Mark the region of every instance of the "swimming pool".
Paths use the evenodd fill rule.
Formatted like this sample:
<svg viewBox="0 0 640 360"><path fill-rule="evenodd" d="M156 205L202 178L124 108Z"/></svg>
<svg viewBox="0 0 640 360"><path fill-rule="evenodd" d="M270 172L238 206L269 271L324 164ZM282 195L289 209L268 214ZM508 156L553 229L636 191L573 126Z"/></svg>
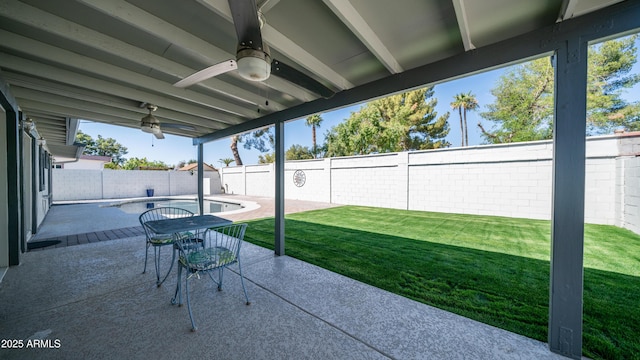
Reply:
<svg viewBox="0 0 640 360"><path fill-rule="evenodd" d="M127 213L141 213L152 208L165 207L176 207L188 210L196 214L199 212L197 199L149 199L147 200L141 200L112 204L108 205L111 207L116 207ZM238 210L243 208L242 204L210 200L203 200L203 207L204 213L214 213Z"/></svg>

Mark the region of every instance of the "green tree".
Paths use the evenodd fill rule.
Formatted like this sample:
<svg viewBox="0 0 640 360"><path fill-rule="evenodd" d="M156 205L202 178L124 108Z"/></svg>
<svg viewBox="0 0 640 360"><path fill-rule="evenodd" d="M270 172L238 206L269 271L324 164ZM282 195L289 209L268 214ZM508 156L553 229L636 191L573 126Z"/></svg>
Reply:
<svg viewBox="0 0 640 360"><path fill-rule="evenodd" d="M258 159L258 163L261 164L265 164L274 163L275 161L275 154L273 151L272 153L268 153L263 155L259 155Z"/></svg>
<svg viewBox="0 0 640 360"><path fill-rule="evenodd" d="M171 168L168 165L161 161L149 161L146 157L142 158L132 157L125 162L122 166L122 169L127 170L135 170L139 168L143 168L147 167L150 168L167 169Z"/></svg>
<svg viewBox="0 0 640 360"><path fill-rule="evenodd" d="M433 86L404 93L373 101L365 105L357 112L353 112L348 119L332 128L326 135L326 148L327 156L340 156L381 152L393 152L410 150L439 148L449 146L449 143L444 140L449 131L447 120L450 113L438 117L435 108L437 100L432 98L433 94Z"/></svg>
<svg viewBox="0 0 640 360"><path fill-rule="evenodd" d="M219 162L224 164L227 167L233 162L236 160L229 158L222 158L218 160L220 161Z"/></svg>
<svg viewBox="0 0 640 360"><path fill-rule="evenodd" d="M616 128L622 127L628 130L638 129L638 112L639 102L629 104L621 96L625 90L631 88L640 81L640 74L629 74L637 60L638 51L635 45L638 35L634 35L617 40L609 41L590 47L589 52L587 96L587 120L589 127L588 131L592 134L609 133Z"/></svg>
<svg viewBox="0 0 640 360"><path fill-rule="evenodd" d="M112 138L103 138L100 134L95 141L90 135L86 134L79 130L76 136L76 141L82 143L86 144L83 154L92 155L108 156L112 158L112 162L118 165L122 165L126 159L124 157L128 152L127 148Z"/></svg>
<svg viewBox="0 0 640 360"><path fill-rule="evenodd" d="M478 104L477 100L474 95L470 92L466 93L459 93L454 96L454 101L450 104L453 110L457 109L459 113L460 118L461 138L461 146L468 146L468 131L467 116L467 112L474 110L478 108Z"/></svg>
<svg viewBox="0 0 640 360"><path fill-rule="evenodd" d="M554 72L549 58L542 58L518 66L501 77L496 88L492 89L492 93L496 98L495 102L487 107L488 111L480 114L484 119L493 123L493 128L489 130L485 129L482 124L478 124L486 141L490 143L515 142L548 139L552 138ZM607 133L620 126L628 130L636 129L638 103L627 103L621 96L624 91L640 82L640 74L628 74L637 60L637 50L635 46L637 35L609 41L589 48L587 83L587 135Z"/></svg>
<svg viewBox="0 0 640 360"><path fill-rule="evenodd" d="M316 138L316 128L319 128L323 120L321 116L319 114L315 114L306 118L306 125L311 127L312 131L312 147L311 151L315 159L317 156L318 150Z"/></svg>
<svg viewBox="0 0 640 360"><path fill-rule="evenodd" d="M312 150L305 146L302 146L297 144L293 144L286 152L285 155L286 160L299 160L314 159L315 155Z"/></svg>
<svg viewBox="0 0 640 360"><path fill-rule="evenodd" d="M488 111L481 113L482 117L497 124L493 130L488 131L479 123L482 134L487 142L492 143L518 142L551 138L552 134L553 100L553 70L549 58L541 58L525 64L519 65L502 75L496 88L491 91L496 99L494 103L487 106Z"/></svg>

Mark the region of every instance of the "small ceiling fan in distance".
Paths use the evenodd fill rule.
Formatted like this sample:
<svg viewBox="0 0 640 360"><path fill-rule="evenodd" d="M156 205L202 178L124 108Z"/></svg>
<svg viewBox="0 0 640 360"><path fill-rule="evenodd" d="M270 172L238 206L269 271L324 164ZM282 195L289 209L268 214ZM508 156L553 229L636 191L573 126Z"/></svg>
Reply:
<svg viewBox="0 0 640 360"><path fill-rule="evenodd" d="M152 115L152 112L157 110L157 106L152 104L148 104L142 103L141 107L147 106L146 107L150 113L141 119L140 128L143 132L151 133L158 139L165 139L161 128L174 128L186 130L191 131L195 131L195 128L192 126L179 124L165 123L161 123L156 117Z"/></svg>
<svg viewBox="0 0 640 360"><path fill-rule="evenodd" d="M238 40L236 59L229 59L199 71L173 84L177 87L184 88L205 80L230 71L237 70L240 76L251 81L264 81L271 75L275 75L297 85L307 89L325 98L330 98L336 93L321 83L292 67L272 58L268 46L263 42L261 29L264 22L262 16L257 7L255 0L228 0Z"/></svg>

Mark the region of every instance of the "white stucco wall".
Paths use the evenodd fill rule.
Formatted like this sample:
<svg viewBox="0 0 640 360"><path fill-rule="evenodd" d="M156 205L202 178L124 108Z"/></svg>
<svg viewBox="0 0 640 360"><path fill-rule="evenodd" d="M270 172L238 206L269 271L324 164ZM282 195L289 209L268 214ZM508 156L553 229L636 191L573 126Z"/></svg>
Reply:
<svg viewBox="0 0 640 360"><path fill-rule="evenodd" d="M493 145L324 159L285 162L285 198L294 199L415 210L489 215L550 220L552 204L552 140L522 143ZM640 189L636 155L640 154L640 134L587 138L586 150L585 205L585 221L589 223L606 224L630 227L639 224L637 189ZM255 165L221 169L224 186L229 189L229 193L264 196L274 196L274 165ZM303 170L307 179L303 187L297 187L293 182L293 175L296 170Z"/></svg>

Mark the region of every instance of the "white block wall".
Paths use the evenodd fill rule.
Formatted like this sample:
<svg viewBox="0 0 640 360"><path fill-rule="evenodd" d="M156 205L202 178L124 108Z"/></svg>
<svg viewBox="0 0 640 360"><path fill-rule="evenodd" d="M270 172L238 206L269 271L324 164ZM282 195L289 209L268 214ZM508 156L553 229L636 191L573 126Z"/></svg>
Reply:
<svg viewBox="0 0 640 360"><path fill-rule="evenodd" d="M336 158L332 160L331 175L331 202L339 204L345 204L406 209L407 193L407 177L406 173L407 153L391 153L389 154L373 155L357 157L350 157Z"/></svg>
<svg viewBox="0 0 640 360"><path fill-rule="evenodd" d="M186 171L154 171L132 170L89 170L53 169L53 201L110 199L138 197L146 197L146 188L154 188L154 196L165 196L195 194L198 192L197 173L192 174ZM210 194L221 193L221 186L218 172L205 172L204 177L209 178Z"/></svg>
<svg viewBox="0 0 640 360"><path fill-rule="evenodd" d="M262 196L275 197L275 187L274 168L273 164L267 164L265 165L253 165L245 166L245 175L246 187L245 194L253 196Z"/></svg>
<svg viewBox="0 0 640 360"><path fill-rule="evenodd" d="M331 163L332 159L322 159L299 161L290 161L285 164L285 198L301 200L324 202L330 202L331 187ZM297 170L303 171L306 179L304 185L300 187L296 186L293 181L294 175Z"/></svg>
<svg viewBox="0 0 640 360"><path fill-rule="evenodd" d="M483 146L466 149L448 149L448 151L429 151L412 153L409 158L409 209L413 210L436 211L469 214L491 215L540 219L549 219L551 206L551 144L544 142L532 144L516 144L493 146Z"/></svg>
<svg viewBox="0 0 640 360"><path fill-rule="evenodd" d="M637 157L624 159L625 166L624 183L625 200L623 210L623 222L622 226L635 232L636 233L640 234L640 157L636 156Z"/></svg>
<svg viewBox="0 0 640 360"><path fill-rule="evenodd" d="M53 200L94 200L103 198L103 189L102 170L58 169L53 169L52 188L53 186Z"/></svg>
<svg viewBox="0 0 640 360"><path fill-rule="evenodd" d="M286 162L285 167L285 198L356 205L428 211L489 215L547 220L551 218L552 200L552 165L553 141L532 142L434 150ZM639 202L640 177L637 157L640 153L640 132L618 136L591 137L586 141L585 222L615 225L638 229L640 225ZM273 165L259 165L221 169L224 185L233 193L260 196L274 196L275 173ZM305 171L306 183L301 187L294 186L293 175L296 170Z"/></svg>

